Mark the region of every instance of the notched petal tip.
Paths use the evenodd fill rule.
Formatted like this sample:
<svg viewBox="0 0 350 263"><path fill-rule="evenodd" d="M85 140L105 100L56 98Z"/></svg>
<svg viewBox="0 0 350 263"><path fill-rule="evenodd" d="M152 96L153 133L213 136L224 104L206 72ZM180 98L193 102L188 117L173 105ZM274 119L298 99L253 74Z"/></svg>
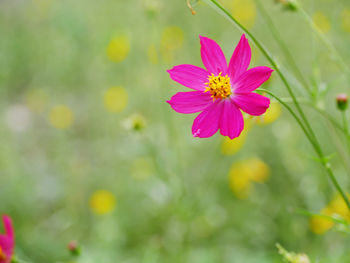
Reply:
<svg viewBox="0 0 350 263"><path fill-rule="evenodd" d="M221 133L221 135L226 136L232 140L239 137L241 134L243 130L238 133L240 134L232 135L225 135Z"/></svg>

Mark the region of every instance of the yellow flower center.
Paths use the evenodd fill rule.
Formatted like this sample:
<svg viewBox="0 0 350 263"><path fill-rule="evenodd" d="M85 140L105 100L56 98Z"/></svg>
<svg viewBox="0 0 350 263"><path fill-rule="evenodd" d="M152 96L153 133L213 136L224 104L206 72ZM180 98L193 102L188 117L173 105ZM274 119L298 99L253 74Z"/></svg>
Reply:
<svg viewBox="0 0 350 263"><path fill-rule="evenodd" d="M0 261L5 261L7 259L6 255L3 251L0 245Z"/></svg>
<svg viewBox="0 0 350 263"><path fill-rule="evenodd" d="M204 83L208 86L206 87L205 92L209 91L213 100L217 99L221 99L229 97L232 94L230 82L230 78L226 75L227 76L222 76L220 71L219 75L216 76L213 74L208 77L208 83Z"/></svg>

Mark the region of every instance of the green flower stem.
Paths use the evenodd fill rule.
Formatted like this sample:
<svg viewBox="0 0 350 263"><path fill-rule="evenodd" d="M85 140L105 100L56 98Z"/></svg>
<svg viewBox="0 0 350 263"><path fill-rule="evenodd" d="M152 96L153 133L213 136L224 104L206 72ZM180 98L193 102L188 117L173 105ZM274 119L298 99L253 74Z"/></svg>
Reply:
<svg viewBox="0 0 350 263"><path fill-rule="evenodd" d="M226 17L237 26L237 27L248 35L270 63L280 77L292 99L303 121L308 132L314 141L318 141L311 127L294 94L291 87L288 82L286 78L275 61L269 53L266 48L264 48L262 44L254 37L254 35L235 19L224 7L215 0L204 0L212 4L222 12L223 12ZM318 143L315 144L315 150L319 153L317 154L323 155Z"/></svg>
<svg viewBox="0 0 350 263"><path fill-rule="evenodd" d="M343 128L346 135L347 144L350 151L350 136L349 132L348 121L346 111L342 111L342 114Z"/></svg>
<svg viewBox="0 0 350 263"><path fill-rule="evenodd" d="M298 9L300 13L305 20L306 21L317 36L324 44L330 51L336 60L339 66L346 72L346 76L350 79L350 69L346 63L344 61L342 57L332 43L326 36L317 26L313 21L312 19L307 13L300 3L298 3Z"/></svg>
<svg viewBox="0 0 350 263"><path fill-rule="evenodd" d="M305 126L301 120L295 113L291 107L284 101L270 91L264 89L260 89L260 87L257 91L261 92L266 93L277 100L280 103L286 108L298 123L301 128L306 136L309 140L311 144L312 144L315 149L316 146L314 141L310 136Z"/></svg>
<svg viewBox="0 0 350 263"><path fill-rule="evenodd" d="M348 198L344 191L342 189L340 185L335 177L330 164L325 156L321 155L322 156L319 155L320 160L335 187L340 194L344 200L349 210L350 210L350 203ZM258 91L264 92L268 94L272 97L274 98L280 103L288 110L298 123L313 146L315 147L313 140L311 139L304 126L300 119L291 108L290 106L277 96L275 95L271 92L267 90L263 89L259 89Z"/></svg>
<svg viewBox="0 0 350 263"><path fill-rule="evenodd" d="M284 42L281 37L269 14L264 7L264 6L261 2L261 0L255 0L267 24L270 29L272 34L279 45L286 58L290 64L302 85L307 90L310 95L311 93L311 89L310 91L309 85L307 81L304 77L302 73L296 63L293 56Z"/></svg>
<svg viewBox="0 0 350 263"><path fill-rule="evenodd" d="M350 135L349 136L349 131L347 118L346 111L342 111L342 115L343 125L345 132L347 136L347 139L349 139Z"/></svg>
<svg viewBox="0 0 350 263"><path fill-rule="evenodd" d="M330 178L332 182L343 198L347 205L350 211L350 203L347 197L344 192L341 188L334 175L330 165L328 161L325 157L322 150L320 145L307 119L296 98L286 78L272 57L259 41L254 37L254 35L241 24L220 4L215 0L204 0L213 5L225 15L225 17L235 24L238 28L247 34L253 41L260 50L275 69L282 81L286 87L292 99L295 106L301 117L301 120L287 104L283 103L283 105L287 106L293 114L294 118L295 118L307 137L314 148L321 162Z"/></svg>
<svg viewBox="0 0 350 263"><path fill-rule="evenodd" d="M326 111L316 106L312 103L302 98L298 98L299 103L308 106L319 113L321 115L327 120L336 128L343 133L343 135L350 139L350 138L346 131L340 123L330 114ZM293 103L293 101L289 98L282 98L280 99L286 103Z"/></svg>

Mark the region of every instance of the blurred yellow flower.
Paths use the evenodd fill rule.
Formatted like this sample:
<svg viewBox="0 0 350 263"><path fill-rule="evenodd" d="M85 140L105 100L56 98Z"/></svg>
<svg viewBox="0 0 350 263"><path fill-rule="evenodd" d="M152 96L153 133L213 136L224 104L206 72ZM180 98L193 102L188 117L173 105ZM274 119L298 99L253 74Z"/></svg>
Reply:
<svg viewBox="0 0 350 263"><path fill-rule="evenodd" d="M247 132L246 130L243 130L242 134L238 137L232 140L228 137L224 137L221 146L221 150L222 154L227 155L232 155L238 152L243 146L246 140Z"/></svg>
<svg viewBox="0 0 350 263"><path fill-rule="evenodd" d="M322 234L326 232L333 227L334 224L332 220L321 216L315 215L310 218L310 222L309 223L311 231L317 234ZM322 215L332 216L332 210L326 207L321 212Z"/></svg>
<svg viewBox="0 0 350 263"><path fill-rule="evenodd" d="M240 176L236 175L232 172L230 172L229 183L231 190L233 191L237 198L242 199L246 199L249 195L251 191L251 182L248 178L244 176Z"/></svg>
<svg viewBox="0 0 350 263"><path fill-rule="evenodd" d="M337 195L329 204L328 206L334 214L336 214L340 216L349 221L350 219L350 213L345 202L341 196L339 195ZM348 195L347 194L348 198L350 197L349 193Z"/></svg>
<svg viewBox="0 0 350 263"><path fill-rule="evenodd" d="M124 60L127 56L130 50L130 40L126 35L122 35L120 36L114 37L110 42L107 47L107 55L110 60L114 62L120 62Z"/></svg>
<svg viewBox="0 0 350 263"><path fill-rule="evenodd" d="M235 18L246 27L249 29L253 27L254 26L257 14L257 9L254 0L226 0L226 4L228 8L231 12L232 16Z"/></svg>
<svg viewBox="0 0 350 263"><path fill-rule="evenodd" d="M157 50L154 44L153 44L149 46L147 50L147 55L148 59L151 64L158 64L158 57Z"/></svg>
<svg viewBox="0 0 350 263"><path fill-rule="evenodd" d="M321 12L317 12L313 14L312 18L313 22L320 31L324 33L328 33L330 30L331 29L331 25L329 20L326 15Z"/></svg>
<svg viewBox="0 0 350 263"><path fill-rule="evenodd" d="M183 30L179 27L175 26L169 26L164 29L162 33L161 40L161 53L163 58L166 62L170 62L173 58L174 55L173 52L178 49L183 45L184 38L184 34Z"/></svg>
<svg viewBox="0 0 350 263"><path fill-rule="evenodd" d="M346 32L350 32L350 9L347 9L343 10L343 11L341 15L341 19L343 30Z"/></svg>
<svg viewBox="0 0 350 263"><path fill-rule="evenodd" d="M95 192L94 192L90 199L90 207L93 213L98 214L100 215L105 214L112 212L115 208L117 202L115 196L110 192L106 190L99 190Z"/></svg>
<svg viewBox="0 0 350 263"><path fill-rule="evenodd" d="M65 129L69 128L72 124L74 119L72 110L68 107L64 105L55 105L57 106L53 107L49 115L49 119L52 126L58 129Z"/></svg>
<svg viewBox="0 0 350 263"><path fill-rule="evenodd" d="M221 145L221 153L225 155L232 155L236 153L242 148L245 143L247 135L249 130L252 125L252 122L250 117L246 117L244 120L245 129L244 129L239 137L235 138L232 140L228 137L224 137L222 142Z"/></svg>
<svg viewBox="0 0 350 263"><path fill-rule="evenodd" d="M270 106L266 112L266 113L258 117L257 118L257 124L261 125L265 125L269 124L273 122L279 118L282 112L282 108L280 104L277 102L271 102Z"/></svg>
<svg viewBox="0 0 350 263"><path fill-rule="evenodd" d="M269 178L270 172L268 165L261 160L257 158L251 158L245 160L239 161L233 164L230 169L229 174L229 184L231 189L237 197L243 199L248 197L250 193L251 189L251 182L265 182Z"/></svg>
<svg viewBox="0 0 350 263"><path fill-rule="evenodd" d="M264 162L261 160L257 158L252 158L247 160L246 161L246 166L249 166L249 174L247 174L252 181L262 183L267 181L270 175L270 169L268 165Z"/></svg>
<svg viewBox="0 0 350 263"><path fill-rule="evenodd" d="M184 38L184 34L183 30L179 27L175 26L169 26L165 28L164 27L161 38L161 47L165 49L170 49L172 50L180 48L183 44Z"/></svg>
<svg viewBox="0 0 350 263"><path fill-rule="evenodd" d="M141 180L143 180L153 175L154 169L152 161L150 158L140 158L133 161L131 167L131 175L135 178Z"/></svg>
<svg viewBox="0 0 350 263"><path fill-rule="evenodd" d="M27 94L26 99L26 103L29 109L34 112L40 113L44 111L48 101L48 96L43 89L31 89Z"/></svg>
<svg viewBox="0 0 350 263"><path fill-rule="evenodd" d="M27 7L28 15L31 15L33 18L33 14L35 11L35 15L34 19L42 20L47 18L51 9L53 5L53 0L34 0L32 5L28 8Z"/></svg>
<svg viewBox="0 0 350 263"><path fill-rule="evenodd" d="M336 197L332 199L326 207L322 209L320 213L321 215L332 216L336 215L340 216L349 222L350 222L350 212L349 212L346 204L340 195L337 195ZM326 232L333 227L334 223L331 219L324 217L316 215L311 217L310 222L310 228L314 233L318 234L322 234ZM349 193L347 197L350 197Z"/></svg>
<svg viewBox="0 0 350 263"><path fill-rule="evenodd" d="M121 112L126 107L128 100L128 96L127 92L123 87L119 86L109 88L105 93L104 96L104 105L107 110L113 113Z"/></svg>

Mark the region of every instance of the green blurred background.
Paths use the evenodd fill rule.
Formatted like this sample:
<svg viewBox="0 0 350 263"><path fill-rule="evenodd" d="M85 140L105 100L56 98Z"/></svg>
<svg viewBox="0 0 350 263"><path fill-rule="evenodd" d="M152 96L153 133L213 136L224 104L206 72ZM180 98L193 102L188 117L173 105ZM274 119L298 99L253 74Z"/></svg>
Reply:
<svg viewBox="0 0 350 263"><path fill-rule="evenodd" d="M16 252L19 258L35 263L61 262L71 260L66 247L70 240L77 240L82 247L82 254L75 262L105 262L140 263L173 262L204 263L237 262L251 263L282 262L275 245L278 241L288 249L307 253L314 262L350 262L349 235L337 232L331 223L298 214L297 209L303 209L318 213L328 205L347 217L321 167L313 159L313 151L293 119L276 102L266 116L247 120L247 129L241 138L231 141L216 135L209 139L192 138L191 127L194 116L176 114L165 101L177 92L187 90L168 78L166 70L178 64L194 64L201 67L199 34L216 39L229 59L241 34L225 19L204 3L192 3L197 15L192 15L185 1L145 0L0 0L0 177L0 211L10 215L14 221L17 241ZM334 103L335 93L348 90L348 83L328 52L298 14L285 11L272 0L262 0L265 6L302 71L316 92L314 100L336 118L340 118ZM345 0L301 0L320 28L335 44L346 61L350 61L350 3ZM289 61L285 59L253 0L226 0L222 3L260 39L284 68L290 70ZM314 111L306 109L328 155L343 146L334 129ZM348 155L342 154L331 160L338 178L346 190L350 183L345 169L349 163ZM276 75L264 86L283 97L287 94ZM253 44L253 65L269 65ZM298 82L289 72L289 78L299 97L308 97Z"/></svg>

